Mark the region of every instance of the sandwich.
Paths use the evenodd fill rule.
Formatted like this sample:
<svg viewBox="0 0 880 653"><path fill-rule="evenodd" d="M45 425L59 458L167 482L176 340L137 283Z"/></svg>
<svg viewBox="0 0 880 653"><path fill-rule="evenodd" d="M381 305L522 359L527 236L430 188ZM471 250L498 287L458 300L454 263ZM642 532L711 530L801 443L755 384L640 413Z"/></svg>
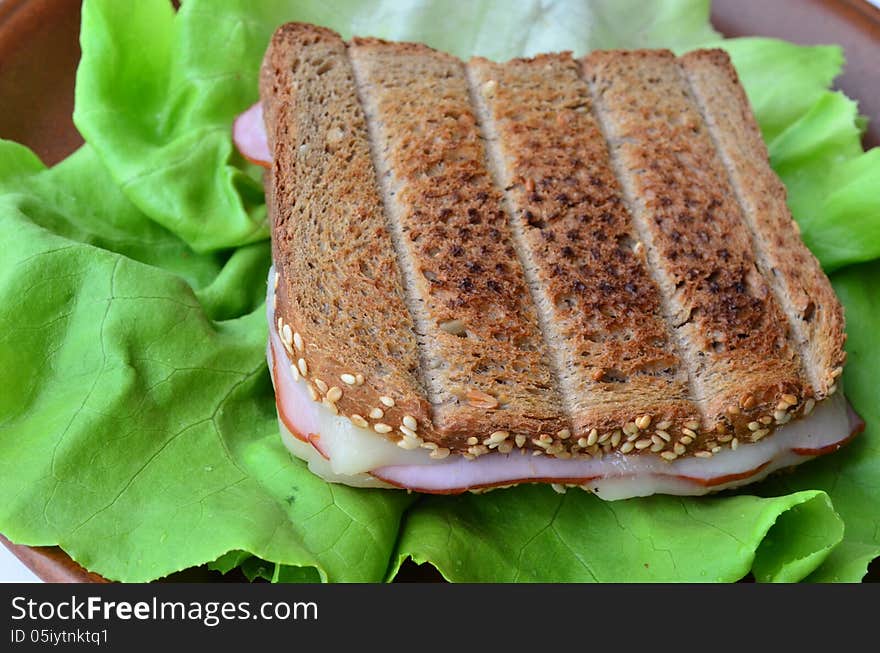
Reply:
<svg viewBox="0 0 880 653"><path fill-rule="evenodd" d="M262 64L259 102L236 121L233 137L243 155L268 167L265 180L274 258L267 291L268 354L283 440L292 453L328 482L451 494L535 482L583 488L609 500L657 493L695 495L736 487L840 448L864 427L841 393L846 335L842 308L818 262L802 242L736 72L723 50L698 50L678 58L667 50L597 51L580 60L561 52L499 63L477 57L466 62L423 45L357 37L347 42L330 29L290 22L276 30Z"/></svg>

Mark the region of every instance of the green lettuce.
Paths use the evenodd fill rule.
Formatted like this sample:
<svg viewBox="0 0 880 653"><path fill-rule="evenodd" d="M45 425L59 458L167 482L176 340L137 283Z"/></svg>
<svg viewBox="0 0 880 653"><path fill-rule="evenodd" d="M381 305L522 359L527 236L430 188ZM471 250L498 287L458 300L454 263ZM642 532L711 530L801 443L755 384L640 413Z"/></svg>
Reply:
<svg viewBox="0 0 880 653"><path fill-rule="evenodd" d="M877 383L880 262L880 159L860 148L857 106L828 87L844 63L839 47L804 47L768 39L720 40L708 23L709 2L697 0L559 2L544 10L541 3L480 0L467 9L442 0L368 2L189 0L176 14L165 0L121 4L112 0L85 1L74 120L88 144L51 170L19 144L0 141L0 235L17 246L0 249L0 533L19 543L60 546L85 567L116 580L145 581L199 564L275 582L392 580L405 560L431 564L452 581L735 581L750 573L760 581L857 581L880 551L880 414ZM259 62L274 27L288 19L322 23L343 33L422 41L464 57L476 54L502 59L549 50L668 46L680 52L707 43L728 49L737 67L807 243L828 271L847 310L849 362L844 376L847 395L869 424L866 433L843 450L739 492L699 498L655 497L607 503L583 492L555 493L547 486L526 486L461 497L420 496L326 484L289 456L280 441L265 354L265 279L270 261L260 171L240 158L230 143L233 116L256 100Z"/></svg>

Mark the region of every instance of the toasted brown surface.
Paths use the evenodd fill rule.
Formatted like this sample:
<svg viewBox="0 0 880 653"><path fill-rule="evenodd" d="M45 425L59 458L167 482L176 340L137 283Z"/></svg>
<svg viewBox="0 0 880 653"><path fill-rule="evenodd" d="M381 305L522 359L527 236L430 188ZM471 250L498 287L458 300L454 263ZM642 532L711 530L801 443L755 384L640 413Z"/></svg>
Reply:
<svg viewBox="0 0 880 653"><path fill-rule="evenodd" d="M514 233L518 235L544 322L576 431L583 433L595 427L604 434L641 415L650 414L656 423L670 422L667 428L678 432L682 422L701 419L697 408L690 402L688 378L662 314L659 290L647 271L644 256L610 164L606 143L592 114L592 103L586 83L580 77L577 64L570 55L561 53L500 64L477 58L469 63L473 92L497 167L500 187L506 190ZM659 451L665 446L651 443Z"/></svg>
<svg viewBox="0 0 880 653"><path fill-rule="evenodd" d="M567 53L497 64L478 58L468 64L424 46L356 38L348 46L331 30L291 23L277 30L263 64L261 91L274 162L267 192L278 278L274 317L292 363L307 380L315 400L407 448L426 447L438 458L453 452L471 456L518 447L561 457L619 452L674 458L761 439L832 392L842 359L843 329L841 309L822 272L799 238L733 70L711 52L678 60L667 51L599 52L577 63Z"/></svg>
<svg viewBox="0 0 880 653"><path fill-rule="evenodd" d="M750 227L760 245L759 265L765 278L769 279L788 315L805 363L807 375L818 398L824 397L836 380L845 361L845 333L842 307L817 260L803 242L786 203L786 189L770 168L768 152L737 75L726 52L716 49L695 51L681 58L680 62L723 160Z"/></svg>
<svg viewBox="0 0 880 653"><path fill-rule="evenodd" d="M458 435L460 447L470 435L482 440L497 430L553 435L567 426L535 312L513 244L501 196L486 166L486 155L469 97L463 66L456 58L419 45L389 43L375 39L354 39L349 49L362 99L371 128L378 169L383 177L386 210L401 232L398 255L411 270L412 309L424 340L434 426L447 442Z"/></svg>
<svg viewBox="0 0 880 653"><path fill-rule="evenodd" d="M268 198L273 237L273 257L280 281L276 292L276 318L289 325L288 354L295 365L302 358L312 388L321 399L335 386L343 395L336 403L340 412L365 416L377 406L390 413L377 423L399 423L405 413L422 420L430 419L421 383L417 344L410 315L406 307L396 256L386 231L386 222L371 159L363 112L358 101L344 42L334 32L313 26L289 24L275 33L261 70L261 86L269 143L274 156ZM363 376L363 383L347 384L341 375ZM378 401L380 395L396 400L391 409Z"/></svg>

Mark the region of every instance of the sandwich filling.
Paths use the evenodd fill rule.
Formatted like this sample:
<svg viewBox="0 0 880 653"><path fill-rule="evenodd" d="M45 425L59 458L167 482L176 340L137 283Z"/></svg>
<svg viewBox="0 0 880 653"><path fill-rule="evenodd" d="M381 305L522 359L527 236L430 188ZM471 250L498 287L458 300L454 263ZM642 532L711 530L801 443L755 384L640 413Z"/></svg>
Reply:
<svg viewBox="0 0 880 653"><path fill-rule="evenodd" d="M271 327L266 355L274 386L282 441L291 453L306 462L312 472L326 480L361 487L403 488L424 493L452 494L528 482L539 482L581 487L608 501L656 494L699 495L752 483L776 471L837 450L864 428L864 424L840 392L819 404L809 416L778 428L774 437L724 450L708 459L686 458L672 461L646 456L627 456L617 452L588 459L562 459L544 455L536 456L522 449L511 453L495 452L469 460L458 454L435 460L426 449L407 450L313 401L302 378L295 379L280 335ZM273 322L271 282L275 273L271 270L267 302L269 323Z"/></svg>

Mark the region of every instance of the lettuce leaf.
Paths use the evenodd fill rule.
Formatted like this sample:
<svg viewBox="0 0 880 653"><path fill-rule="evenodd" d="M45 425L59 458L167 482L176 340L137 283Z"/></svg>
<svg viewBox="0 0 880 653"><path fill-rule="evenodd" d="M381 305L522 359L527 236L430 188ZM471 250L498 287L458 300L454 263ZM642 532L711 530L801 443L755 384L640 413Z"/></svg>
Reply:
<svg viewBox="0 0 880 653"><path fill-rule="evenodd" d="M855 103L827 88L843 64L840 47L809 48L767 39L720 40L709 24L706 0L521 2L478 0L465 18L442 0L297 1L188 0L175 15L166 0L146 0L124 8L112 0L85 0L75 119L88 145L51 170L21 145L0 141L0 233L18 246L0 251L0 497L0 531L18 543L60 545L81 564L112 579L142 582L203 562L224 573L238 567L248 578L282 582L391 580L406 559L432 564L453 581L734 581L750 573L760 581L857 581L880 551L880 439L876 376L880 311L876 290L880 252L880 162L876 151L862 153ZM431 497L330 485L311 475L280 443L264 353L266 326L262 307L269 256L260 171L243 161L229 142L233 116L257 99L257 71L273 28L287 20L315 21L343 32L422 41L464 57L476 54L502 59L548 50L667 46L681 52L704 43L727 48L743 81L807 242L829 272L847 309L850 359L845 376L847 394L870 425L867 432L844 450L741 492L700 498L654 497L607 504L586 493L528 486L458 497Z"/></svg>
<svg viewBox="0 0 880 653"><path fill-rule="evenodd" d="M383 578L395 543L401 514L412 498L403 493L364 491L323 483L290 457L279 441L273 396L265 362L266 325L263 305L252 300L264 292L270 256L265 242L240 248L221 265L220 256L194 254L183 242L143 216L119 191L88 145L51 171L38 169L31 153L16 145L0 141L0 158L18 172L13 188L0 186L0 236L19 245L0 251L0 367L4 376L0 407L0 528L14 541L32 544L60 544L76 561L114 580L147 581L241 548L265 558L314 570L326 581L359 581ZM221 320L212 319L211 312L239 316Z"/></svg>

